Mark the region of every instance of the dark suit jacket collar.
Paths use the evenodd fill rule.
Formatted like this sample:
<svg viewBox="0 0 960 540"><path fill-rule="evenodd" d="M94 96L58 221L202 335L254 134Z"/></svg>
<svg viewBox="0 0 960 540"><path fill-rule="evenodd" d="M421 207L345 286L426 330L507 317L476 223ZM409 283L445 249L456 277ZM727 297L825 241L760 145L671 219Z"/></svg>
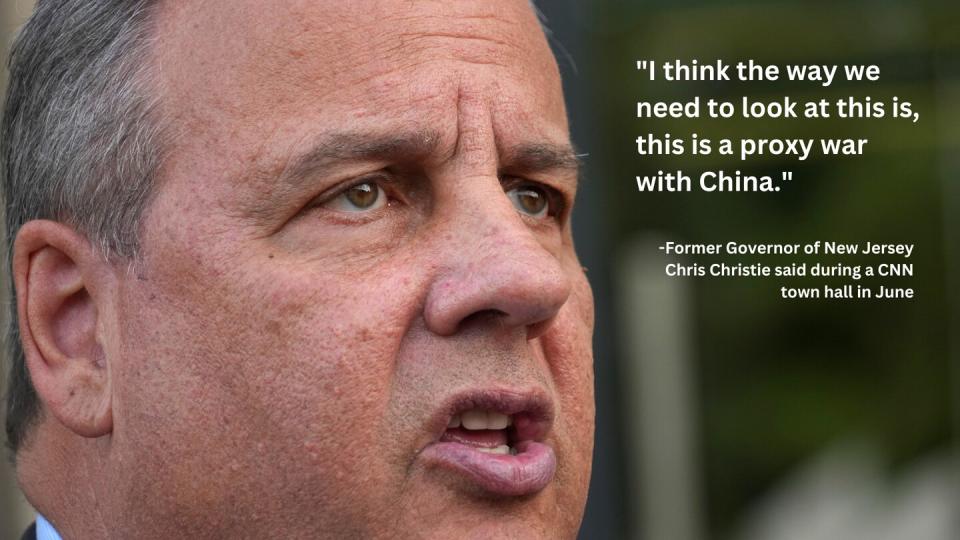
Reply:
<svg viewBox="0 0 960 540"><path fill-rule="evenodd" d="M36 540L36 524L32 523L26 530L21 537L21 540Z"/></svg>

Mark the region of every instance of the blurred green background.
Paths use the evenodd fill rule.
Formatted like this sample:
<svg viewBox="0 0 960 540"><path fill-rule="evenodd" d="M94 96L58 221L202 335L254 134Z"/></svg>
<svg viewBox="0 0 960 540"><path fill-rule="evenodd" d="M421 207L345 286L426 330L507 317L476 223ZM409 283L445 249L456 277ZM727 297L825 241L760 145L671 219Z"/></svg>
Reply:
<svg viewBox="0 0 960 540"><path fill-rule="evenodd" d="M609 1L541 3L562 60L577 145L589 154L578 243L601 297L598 362L598 472L582 537L817 539L960 539L960 505L956 447L958 394L957 339L958 213L960 206L960 5L955 2ZM696 243L803 243L817 241L915 243L913 278L851 280L840 278L668 279L663 276L664 255L655 248L665 240ZM909 100L920 115L919 123L892 119L636 119L636 101L689 101L695 96L740 102L740 96L766 101L786 95L800 101L849 96ZM864 156L762 157L743 162L728 156L638 156L634 139L647 133L718 138L870 138ZM830 87L804 82L667 82L636 70L636 60L771 63L777 64L879 65L879 82L847 82L840 76ZM696 179L701 171L721 169L780 178L780 171L794 171L794 180L777 193L637 193L634 176L681 169ZM849 283L913 287L918 297L908 301L782 300L779 285L814 287ZM788 263L791 258L690 257L685 261ZM876 256L844 259L851 264L877 264ZM839 263L839 256L804 260Z"/></svg>

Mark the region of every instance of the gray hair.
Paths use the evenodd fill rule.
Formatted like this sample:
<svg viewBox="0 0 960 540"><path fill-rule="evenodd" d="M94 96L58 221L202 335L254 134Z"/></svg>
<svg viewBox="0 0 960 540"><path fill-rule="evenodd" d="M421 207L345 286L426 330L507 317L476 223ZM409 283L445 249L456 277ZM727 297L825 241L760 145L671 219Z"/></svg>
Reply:
<svg viewBox="0 0 960 540"><path fill-rule="evenodd" d="M157 94L151 91L148 59L155 0L39 0L35 11L13 45L9 64L10 76L0 134L0 170L6 207L7 246L11 261L13 240L21 226L32 219L51 219L72 225L108 258L132 259L137 253L139 221L149 200L162 157L162 128L156 118ZM6 342L11 362L7 406L6 430L9 447L16 453L41 409L27 370L19 337L15 294L11 286L10 323Z"/></svg>

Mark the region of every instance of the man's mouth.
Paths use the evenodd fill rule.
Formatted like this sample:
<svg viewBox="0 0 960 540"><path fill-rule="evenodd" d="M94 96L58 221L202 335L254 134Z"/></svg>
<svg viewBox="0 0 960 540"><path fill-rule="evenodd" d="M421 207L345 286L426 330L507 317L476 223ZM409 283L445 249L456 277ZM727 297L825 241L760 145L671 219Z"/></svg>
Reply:
<svg viewBox="0 0 960 540"><path fill-rule="evenodd" d="M444 442L454 442L474 447L479 451L493 454L506 455L516 455L516 449L510 446L511 440L509 429L513 423L511 416L492 411L480 409L471 409L452 416L446 430L440 440Z"/></svg>
<svg viewBox="0 0 960 540"><path fill-rule="evenodd" d="M421 454L428 464L459 475L488 494L499 496L519 496L532 494L542 490L552 481L556 468L556 459L553 449L543 441L549 431L554 416L549 400L539 393L488 391L464 394L452 399L437 417L446 422L435 442L426 447Z"/></svg>

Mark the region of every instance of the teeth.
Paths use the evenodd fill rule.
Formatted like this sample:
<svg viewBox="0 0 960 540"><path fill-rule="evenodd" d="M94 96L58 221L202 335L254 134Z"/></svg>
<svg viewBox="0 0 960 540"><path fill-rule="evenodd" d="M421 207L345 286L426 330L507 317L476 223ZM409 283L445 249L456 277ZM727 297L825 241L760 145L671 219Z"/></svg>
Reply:
<svg viewBox="0 0 960 540"><path fill-rule="evenodd" d="M502 455L508 455L512 454L511 448L507 445L502 445L492 448L477 448L478 451L486 453Z"/></svg>
<svg viewBox="0 0 960 540"><path fill-rule="evenodd" d="M472 430L482 430L487 429L487 415L486 411L475 409L464 411L461 415L462 424L465 429Z"/></svg>
<svg viewBox="0 0 960 540"><path fill-rule="evenodd" d="M490 411L487 414L487 429L496 430L504 429L510 425L510 416Z"/></svg>
<svg viewBox="0 0 960 540"><path fill-rule="evenodd" d="M512 425L512 418L507 415L495 412L478 409L471 409L453 417L448 425L449 428L458 427L462 425L463 428L469 430L502 430Z"/></svg>

